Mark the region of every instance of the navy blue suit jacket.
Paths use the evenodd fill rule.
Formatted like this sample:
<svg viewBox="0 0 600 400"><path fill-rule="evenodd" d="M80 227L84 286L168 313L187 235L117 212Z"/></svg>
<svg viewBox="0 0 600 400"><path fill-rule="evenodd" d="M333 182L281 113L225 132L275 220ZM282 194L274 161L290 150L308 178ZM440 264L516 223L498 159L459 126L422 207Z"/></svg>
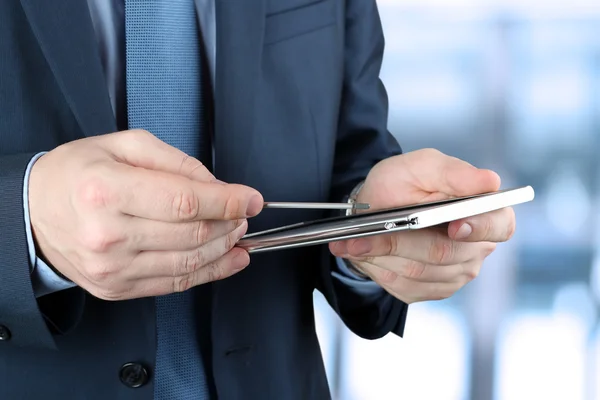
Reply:
<svg viewBox="0 0 600 400"><path fill-rule="evenodd" d="M0 4L0 398L151 399L155 347L154 301L150 298L116 302L102 301L77 287L36 299L32 289L23 214L22 184L26 166L34 154L80 138L117 131L86 1L3 0ZM303 201L341 201L377 162L402 151L387 129L387 98L379 77L384 42L375 0L218 0L216 4L217 34L216 85L212 123L216 156L215 175L223 181L241 183L257 188L268 199ZM208 357L218 398L309 399L330 397L316 333L312 297L314 289L320 290L351 331L365 338L379 338L392 331L401 336L408 306L386 294L371 304L330 275L335 262L325 245L256 255L247 269L233 277L211 284L206 301L210 306L203 317L210 341ZM321 211L271 210L250 221L252 231L325 216ZM144 366L151 376L146 384L134 390L119 381L120 367L130 361Z"/></svg>

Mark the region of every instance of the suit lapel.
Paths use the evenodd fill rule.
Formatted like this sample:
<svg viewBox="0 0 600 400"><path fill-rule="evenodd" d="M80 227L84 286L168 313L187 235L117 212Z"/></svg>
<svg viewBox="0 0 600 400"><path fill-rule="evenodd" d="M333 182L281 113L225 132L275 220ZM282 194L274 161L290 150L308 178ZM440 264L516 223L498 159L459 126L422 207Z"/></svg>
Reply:
<svg viewBox="0 0 600 400"><path fill-rule="evenodd" d="M216 0L216 54L215 121L215 172L218 178L228 182L241 182L244 178L245 165L249 160L254 125L256 85L260 78L261 54L263 42L265 14L264 9L264 0Z"/></svg>
<svg viewBox="0 0 600 400"><path fill-rule="evenodd" d="M242 170L248 161L253 125L255 88L260 76L260 56L263 42L264 24L264 0L216 0L216 28L217 32L215 109L215 131L216 172L223 180L238 181L243 179ZM100 60L98 47L86 1L78 0L45 1L40 0L20 0L41 48L84 134L88 136L116 131L116 122L112 111ZM238 160L234 166L228 159Z"/></svg>
<svg viewBox="0 0 600 400"><path fill-rule="evenodd" d="M110 103L101 64L98 47L86 0L63 0L57 1L35 0L20 0L42 50L55 77L84 134L89 136L116 131L116 123Z"/></svg>

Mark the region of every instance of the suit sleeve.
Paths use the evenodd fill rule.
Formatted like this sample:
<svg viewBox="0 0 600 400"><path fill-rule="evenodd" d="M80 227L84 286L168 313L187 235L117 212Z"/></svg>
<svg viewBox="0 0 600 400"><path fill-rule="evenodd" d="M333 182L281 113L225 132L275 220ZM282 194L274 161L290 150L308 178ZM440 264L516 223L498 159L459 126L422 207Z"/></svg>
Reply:
<svg viewBox="0 0 600 400"><path fill-rule="evenodd" d="M354 187L365 179L371 168L378 162L386 158L403 153L401 147L387 129L388 108L386 91L379 77L384 49L384 39L380 19L375 0L347 0L345 22L344 81L336 148L331 195L331 201L337 202L348 196ZM332 277L332 272L337 270L337 261L324 245L322 258L326 267L322 269L319 289L347 326L356 334L367 339L374 339L382 337L391 332L402 336L404 328L408 306L404 303L383 291L366 296L340 280Z"/></svg>
<svg viewBox="0 0 600 400"><path fill-rule="evenodd" d="M33 266L31 260L31 250L28 240L26 217L27 194L24 190L24 183L28 166L37 154L17 154L0 157L0 324L10 331L10 341L4 345L23 347L31 347L55 349L54 335L64 333L74 326L83 312L84 294L82 290L75 288L37 297L34 288L32 277Z"/></svg>

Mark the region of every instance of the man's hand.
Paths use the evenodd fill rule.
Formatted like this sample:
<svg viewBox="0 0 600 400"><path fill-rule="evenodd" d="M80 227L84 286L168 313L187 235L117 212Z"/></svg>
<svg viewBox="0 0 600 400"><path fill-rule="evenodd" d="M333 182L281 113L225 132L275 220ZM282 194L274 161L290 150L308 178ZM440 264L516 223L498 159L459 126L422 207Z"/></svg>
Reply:
<svg viewBox="0 0 600 400"><path fill-rule="evenodd" d="M59 147L41 157L33 166L29 183L29 202L32 227L41 256L62 274L97 297L108 300L117 300L166 294L186 290L197 285L228 277L249 265L248 252L234 246L247 230L247 219L259 213L263 204L262 196L255 190L244 186L220 183L199 161L164 143L145 131L135 130L78 140Z"/></svg>
<svg viewBox="0 0 600 400"><path fill-rule="evenodd" d="M508 240L515 232L515 216L511 207L459 221L455 221L445 226L331 243L330 249L334 255L348 259L358 268L394 296L408 304L419 301L444 299L452 295L477 276L484 259L494 251L496 243ZM476 168L465 162L430 149L403 154L383 161L373 167L356 201L370 203L372 209L381 209L496 191L500 186L500 179L495 172Z"/></svg>

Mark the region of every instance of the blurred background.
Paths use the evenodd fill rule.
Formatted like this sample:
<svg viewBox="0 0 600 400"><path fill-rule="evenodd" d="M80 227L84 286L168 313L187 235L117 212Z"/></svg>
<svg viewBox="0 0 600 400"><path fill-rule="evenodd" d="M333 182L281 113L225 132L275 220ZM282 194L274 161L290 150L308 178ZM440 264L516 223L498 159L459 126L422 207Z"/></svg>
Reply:
<svg viewBox="0 0 600 400"><path fill-rule="evenodd" d="M426 399L431 400L511 400L530 399L600 400L600 157L600 5L599 0L429 0L378 0L386 38L386 52L382 78L387 87L390 100L390 128L406 151L430 146L501 174L504 188L531 184L536 191L536 201L516 207L518 231L511 243L502 244L486 262L479 278L449 300L411 305L404 338L389 336L376 342L359 339L340 324L319 293L315 293L319 334L334 398L340 400Z"/></svg>

